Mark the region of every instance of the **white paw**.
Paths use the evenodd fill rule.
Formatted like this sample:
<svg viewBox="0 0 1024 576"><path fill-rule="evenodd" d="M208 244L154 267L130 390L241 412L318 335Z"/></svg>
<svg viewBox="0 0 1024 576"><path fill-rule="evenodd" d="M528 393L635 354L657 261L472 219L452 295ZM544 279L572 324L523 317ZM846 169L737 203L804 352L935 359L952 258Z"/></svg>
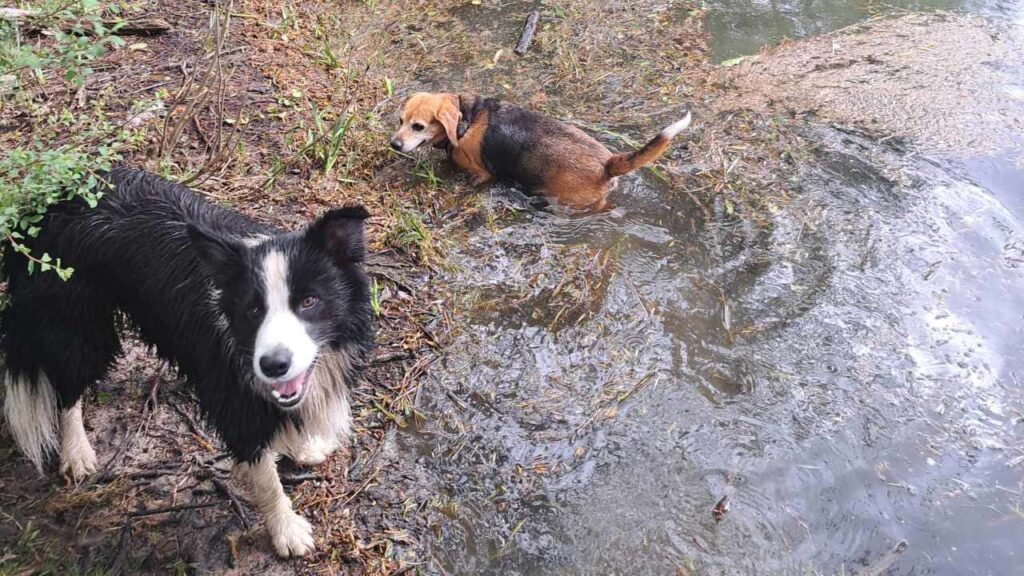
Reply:
<svg viewBox="0 0 1024 576"><path fill-rule="evenodd" d="M313 551L315 547L312 531L312 527L308 521L293 511L289 511L278 516L272 521L268 521L267 527L273 547L278 555L284 558L305 556Z"/></svg>
<svg viewBox="0 0 1024 576"><path fill-rule="evenodd" d="M89 443L85 442L75 446L74 450L64 450L61 459L61 466L60 470L63 476L70 478L73 482L79 482L96 472L98 467L96 454Z"/></svg>

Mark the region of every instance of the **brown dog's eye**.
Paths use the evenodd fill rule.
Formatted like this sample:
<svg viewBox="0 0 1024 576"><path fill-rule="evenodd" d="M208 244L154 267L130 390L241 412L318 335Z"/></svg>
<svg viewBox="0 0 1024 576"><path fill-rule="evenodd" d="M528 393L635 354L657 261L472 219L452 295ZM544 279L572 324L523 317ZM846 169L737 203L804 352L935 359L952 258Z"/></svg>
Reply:
<svg viewBox="0 0 1024 576"><path fill-rule="evenodd" d="M417 132L422 131L425 127L423 124L419 123L413 123L412 126L413 131Z"/></svg>

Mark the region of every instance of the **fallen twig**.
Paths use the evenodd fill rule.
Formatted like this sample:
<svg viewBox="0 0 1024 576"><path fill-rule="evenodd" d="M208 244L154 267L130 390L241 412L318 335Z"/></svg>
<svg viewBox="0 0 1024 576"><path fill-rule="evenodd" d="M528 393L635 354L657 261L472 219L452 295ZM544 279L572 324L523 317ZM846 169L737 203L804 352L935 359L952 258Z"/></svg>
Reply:
<svg viewBox="0 0 1024 576"><path fill-rule="evenodd" d="M168 398L167 403L176 413L184 419L190 430L196 438L207 449L212 452L215 452L214 444L191 415L175 402Z"/></svg>
<svg viewBox="0 0 1024 576"><path fill-rule="evenodd" d="M245 510L236 494L225 481L218 478L213 478L213 482L216 488L230 500L232 507L242 524L244 530L249 530L251 526L245 513Z"/></svg>
<svg viewBox="0 0 1024 576"><path fill-rule="evenodd" d="M393 361L410 359L412 356L407 351L401 350L395 351L385 351L377 353L370 363L374 365L384 364Z"/></svg>
<svg viewBox="0 0 1024 576"><path fill-rule="evenodd" d="M319 481L324 479L323 475L312 473L296 473L292 474L280 474L279 476L283 485L295 485L310 481Z"/></svg>
<svg viewBox="0 0 1024 576"><path fill-rule="evenodd" d="M536 31L540 16L539 10L532 10L529 14L526 20L523 31L514 50L517 55L522 56L526 53L532 41Z"/></svg>
<svg viewBox="0 0 1024 576"><path fill-rule="evenodd" d="M730 508L730 504L729 497L726 495L721 498L712 510L712 516L716 523L721 521Z"/></svg>
<svg viewBox="0 0 1024 576"><path fill-rule="evenodd" d="M890 550L886 552L883 556L860 572L858 576L879 576L884 573L886 573L893 563L909 548L909 544L905 540L901 540Z"/></svg>
<svg viewBox="0 0 1024 576"><path fill-rule="evenodd" d="M136 518L167 513L214 507L219 504L216 502L207 502L174 506L151 510L144 510L131 512L127 515L131 518Z"/></svg>

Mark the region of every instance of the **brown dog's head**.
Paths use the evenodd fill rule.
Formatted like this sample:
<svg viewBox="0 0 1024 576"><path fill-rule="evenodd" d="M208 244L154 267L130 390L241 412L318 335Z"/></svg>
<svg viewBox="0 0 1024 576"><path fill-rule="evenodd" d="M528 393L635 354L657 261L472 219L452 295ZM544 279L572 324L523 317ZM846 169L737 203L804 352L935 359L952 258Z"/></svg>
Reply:
<svg viewBox="0 0 1024 576"><path fill-rule="evenodd" d="M447 140L454 146L458 147L457 128L461 116L458 95L449 93L416 93L403 106L400 113L400 126L393 136L390 145L396 151L411 152L425 143L439 145Z"/></svg>

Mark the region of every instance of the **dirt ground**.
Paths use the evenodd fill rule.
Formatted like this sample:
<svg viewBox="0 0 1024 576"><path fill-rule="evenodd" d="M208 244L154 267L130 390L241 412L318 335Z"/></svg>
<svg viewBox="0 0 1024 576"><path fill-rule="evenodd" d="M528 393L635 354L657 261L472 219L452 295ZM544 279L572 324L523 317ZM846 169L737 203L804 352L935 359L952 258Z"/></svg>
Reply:
<svg viewBox="0 0 1024 576"><path fill-rule="evenodd" d="M131 39L128 46L105 57L80 93L65 95L76 106L102 105L111 115L146 127L147 142L127 161L184 182L214 199L263 220L292 229L328 207L359 202L370 208L371 272L379 305L377 356L353 394L357 438L351 452L310 470L281 466L296 507L313 522L318 547L310 558L281 562L268 553L269 544L213 433L198 418L190 392L140 344L132 345L115 372L86 399L87 428L102 462L98 479L80 486L65 486L52 469L42 479L12 446L8 436L0 437L0 574L356 574L443 573L428 544L447 518L443 501L429 490L414 461L396 449L395 432L418 417L419 384L451 335L450 296L436 280L446 266L445 247L458 241L467 222L494 219L471 186L436 153L403 158L386 147L402 97L418 89L471 90L512 100L579 124L618 149L638 142L688 109L695 110L695 128L655 172L674 193L690 195L705 212L720 195L750 215L787 198L787 177L803 143L785 127L814 106L787 108L707 63L701 11L689 2L643 0L631 3L495 1L290 1L238 0L219 7L199 0L140 0L133 12L168 19L174 29L159 36ZM542 26L526 57L511 54L525 15L534 6L542 10ZM339 146L331 146L332 130L344 126ZM33 127L21 126L0 139L16 138Z"/></svg>

